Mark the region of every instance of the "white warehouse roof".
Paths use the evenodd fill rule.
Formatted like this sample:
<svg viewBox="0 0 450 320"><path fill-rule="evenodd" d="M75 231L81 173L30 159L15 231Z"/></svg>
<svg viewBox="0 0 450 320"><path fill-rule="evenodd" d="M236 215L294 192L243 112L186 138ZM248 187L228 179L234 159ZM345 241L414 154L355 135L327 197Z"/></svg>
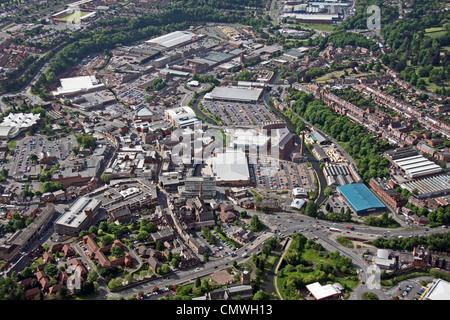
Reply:
<svg viewBox="0 0 450 320"><path fill-rule="evenodd" d="M158 45L168 48L176 47L177 46L194 40L197 36L196 34L191 32L185 31L176 31L171 33L146 41L146 43Z"/></svg>
<svg viewBox="0 0 450 320"><path fill-rule="evenodd" d="M264 89L258 88L252 88L226 87L215 87L212 92L206 94L205 97L206 100L223 100L227 101L248 102L257 102L260 98Z"/></svg>
<svg viewBox="0 0 450 320"><path fill-rule="evenodd" d="M450 300L450 283L444 280L440 279L438 279L434 285L430 288L424 298L424 300Z"/></svg>
<svg viewBox="0 0 450 320"><path fill-rule="evenodd" d="M246 181L250 179L250 177L247 159L245 153L239 150L224 150L226 152L217 154L216 156L212 158L212 168L214 173L216 177L216 181Z"/></svg>

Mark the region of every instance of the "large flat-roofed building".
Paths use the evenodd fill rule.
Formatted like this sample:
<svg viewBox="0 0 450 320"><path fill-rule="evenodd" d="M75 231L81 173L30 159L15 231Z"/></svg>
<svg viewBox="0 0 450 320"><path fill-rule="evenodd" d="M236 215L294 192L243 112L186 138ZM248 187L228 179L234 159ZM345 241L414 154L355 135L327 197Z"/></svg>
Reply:
<svg viewBox="0 0 450 320"><path fill-rule="evenodd" d="M364 215L366 214L384 211L387 209L382 202L362 183L357 183L355 184L348 184L343 186L339 186L336 188L337 192L341 195L352 210L354 212L359 215Z"/></svg>
<svg viewBox="0 0 450 320"><path fill-rule="evenodd" d="M237 129L231 132L234 134L232 134L229 145L240 150L245 151L254 150L252 151L261 150L268 150L269 145L270 141L270 137L255 130L247 130Z"/></svg>
<svg viewBox="0 0 450 320"><path fill-rule="evenodd" d="M438 165L431 161L420 155L416 155L418 156L414 156L393 160L396 167L404 171L406 175L412 179L426 176L436 174L442 172L442 168Z"/></svg>
<svg viewBox="0 0 450 320"><path fill-rule="evenodd" d="M102 203L100 200L83 196L77 199L67 210L55 223L55 231L60 234L65 234L69 235L76 236L91 222L97 213Z"/></svg>
<svg viewBox="0 0 450 320"><path fill-rule="evenodd" d="M450 300L450 283L444 280L440 279L437 279L432 285L427 291L427 292L424 297L423 300Z"/></svg>
<svg viewBox="0 0 450 320"><path fill-rule="evenodd" d="M299 22L317 24L331 24L336 23L341 20L339 14L326 14L304 13L286 13L282 16L288 18L298 21L296 22Z"/></svg>
<svg viewBox="0 0 450 320"><path fill-rule="evenodd" d="M154 46L160 46L166 48L174 48L182 46L197 40L198 39L198 35L194 33L186 31L174 31L174 32L146 41L146 44Z"/></svg>
<svg viewBox="0 0 450 320"><path fill-rule="evenodd" d="M243 186L250 184L250 176L247 157L243 151L237 150L225 150L225 152L217 154L216 156L212 158L212 169L216 178L216 182L220 185Z"/></svg>
<svg viewBox="0 0 450 320"><path fill-rule="evenodd" d="M233 102L254 103L258 102L261 98L264 89L260 88L253 88L231 87L216 87L210 92L205 95L204 100L222 101Z"/></svg>
<svg viewBox="0 0 450 320"><path fill-rule="evenodd" d="M422 199L440 196L450 194L450 175L444 174L424 178L411 181L400 184L401 188L407 189L411 194L415 190L417 191L416 198Z"/></svg>
<svg viewBox="0 0 450 320"><path fill-rule="evenodd" d="M106 86L93 75L90 76L84 76L68 78L64 78L60 79L61 86L56 89L58 90L51 92L55 97L66 96L66 97L94 91L102 89Z"/></svg>
<svg viewBox="0 0 450 320"><path fill-rule="evenodd" d="M200 195L206 199L213 199L216 195L216 178L211 176L203 176L199 177L187 177L184 186L177 187L181 196L192 197L198 196Z"/></svg>

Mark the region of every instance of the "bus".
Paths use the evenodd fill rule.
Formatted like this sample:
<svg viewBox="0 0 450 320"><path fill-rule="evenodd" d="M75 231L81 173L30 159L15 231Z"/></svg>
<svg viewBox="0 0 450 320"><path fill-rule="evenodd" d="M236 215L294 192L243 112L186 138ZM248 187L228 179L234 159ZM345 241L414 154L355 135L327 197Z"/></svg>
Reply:
<svg viewBox="0 0 450 320"><path fill-rule="evenodd" d="M340 229L330 227L329 230L335 232L341 232L341 230L338 230Z"/></svg>

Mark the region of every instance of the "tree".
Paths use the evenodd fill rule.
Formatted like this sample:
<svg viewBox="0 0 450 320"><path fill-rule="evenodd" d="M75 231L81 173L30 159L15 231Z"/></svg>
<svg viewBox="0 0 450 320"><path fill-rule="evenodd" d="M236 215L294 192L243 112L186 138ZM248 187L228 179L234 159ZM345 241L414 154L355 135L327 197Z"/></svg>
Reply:
<svg viewBox="0 0 450 320"><path fill-rule="evenodd" d="M332 194L333 190L331 187L327 186L324 190L324 195L326 196L330 196Z"/></svg>
<svg viewBox="0 0 450 320"><path fill-rule="evenodd" d="M109 184L112 179L112 175L110 174L102 174L100 178L101 178L101 179L105 184Z"/></svg>
<svg viewBox="0 0 450 320"><path fill-rule="evenodd" d="M305 211L306 215L310 216L311 217L317 217L317 204L315 202L311 201L309 201L306 206Z"/></svg>
<svg viewBox="0 0 450 320"><path fill-rule="evenodd" d="M96 138L91 135L81 135L76 137L76 139L79 145L88 148L94 148L96 144Z"/></svg>
<svg viewBox="0 0 450 320"><path fill-rule="evenodd" d="M248 217L248 215L247 211L241 211L239 214L241 219L244 219Z"/></svg>
<svg viewBox="0 0 450 320"><path fill-rule="evenodd" d="M7 278L0 277L0 300L25 300L25 291L23 287L16 282L10 277L5 277Z"/></svg>
<svg viewBox="0 0 450 320"><path fill-rule="evenodd" d="M258 290L260 291L257 291L253 297L253 300L270 300L271 298L271 296L267 293L262 290Z"/></svg>
<svg viewBox="0 0 450 320"><path fill-rule="evenodd" d="M29 156L29 160L33 162L35 162L39 159L38 158L36 154L32 154Z"/></svg>
<svg viewBox="0 0 450 320"><path fill-rule="evenodd" d="M97 235L98 232L98 228L95 226L91 226L89 229L89 233L91 233Z"/></svg>
<svg viewBox="0 0 450 320"><path fill-rule="evenodd" d="M79 154L80 148L76 146L72 148L72 151L75 155L76 156Z"/></svg>
<svg viewBox="0 0 450 320"><path fill-rule="evenodd" d="M156 249L160 251L164 250L164 245L162 241L160 240L159 239L156 243Z"/></svg>
<svg viewBox="0 0 450 320"><path fill-rule="evenodd" d="M208 262L209 260L209 255L206 251L203 255L203 262Z"/></svg>
<svg viewBox="0 0 450 320"><path fill-rule="evenodd" d="M161 272L162 274L166 274L170 272L171 270L168 264L163 264L161 268Z"/></svg>
<svg viewBox="0 0 450 320"><path fill-rule="evenodd" d="M25 267L20 273L23 278L25 279L30 277L33 276L34 272L34 270L33 269L29 267Z"/></svg>
<svg viewBox="0 0 450 320"><path fill-rule="evenodd" d="M113 246L111 249L111 254L117 258L118 258L122 257L124 253L123 249L119 246Z"/></svg>
<svg viewBox="0 0 450 320"><path fill-rule="evenodd" d="M158 91L160 90L166 86L166 82L162 79L160 78L156 78L158 79L155 79L152 85L152 89L156 91Z"/></svg>
<svg viewBox="0 0 450 320"><path fill-rule="evenodd" d="M44 271L46 275L50 277L54 277L58 274L58 270L57 266L51 263L49 263L44 267Z"/></svg>
<svg viewBox="0 0 450 320"><path fill-rule="evenodd" d="M195 281L195 287L197 288L201 286L201 281L200 277L197 277Z"/></svg>
<svg viewBox="0 0 450 320"><path fill-rule="evenodd" d="M136 238L138 241L142 241L148 238L149 234L147 231L143 230L142 230L137 234Z"/></svg>
<svg viewBox="0 0 450 320"><path fill-rule="evenodd" d="M41 187L41 191L44 193L48 192L52 192L63 189L63 187L61 183L56 181L47 181L43 183Z"/></svg>
<svg viewBox="0 0 450 320"><path fill-rule="evenodd" d="M101 242L103 246L106 246L113 243L114 242L114 238L113 238L109 235L105 235L101 238Z"/></svg>
<svg viewBox="0 0 450 320"><path fill-rule="evenodd" d="M93 268L89 273L87 279L88 281L93 282L97 281L97 280L99 276L97 272Z"/></svg>
<svg viewBox="0 0 450 320"><path fill-rule="evenodd" d="M250 230L254 232L257 232L263 230L265 227L264 223L262 221L261 222L259 218L256 214L252 216L249 229Z"/></svg>

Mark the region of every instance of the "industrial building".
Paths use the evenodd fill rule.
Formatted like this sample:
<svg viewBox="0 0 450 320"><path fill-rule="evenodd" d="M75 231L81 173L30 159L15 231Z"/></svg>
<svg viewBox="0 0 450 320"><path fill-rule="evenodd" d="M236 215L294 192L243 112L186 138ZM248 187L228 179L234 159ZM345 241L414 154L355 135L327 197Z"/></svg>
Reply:
<svg viewBox="0 0 450 320"><path fill-rule="evenodd" d="M394 163L397 168L402 170L408 177L412 179L426 176L436 174L442 172L442 168L438 165L424 157L420 155L416 155L418 156L413 156L396 160L394 160Z"/></svg>
<svg viewBox="0 0 450 320"><path fill-rule="evenodd" d="M359 181L354 181L351 170L350 170L349 166L343 165L330 165L324 167L323 170L324 175L327 180L327 185L330 186L334 186L338 185L343 186L343 185L350 184L356 182L361 182Z"/></svg>
<svg viewBox="0 0 450 320"><path fill-rule="evenodd" d="M416 190L414 193L417 192L416 197L420 199L424 199L434 197L450 194L450 175L446 174L438 175L407 182L400 184L401 188L407 189L409 192L413 193L413 191Z"/></svg>
<svg viewBox="0 0 450 320"><path fill-rule="evenodd" d="M258 102L261 98L264 89L260 88L254 88L232 87L216 87L210 92L205 95L204 100L224 101L231 102L254 103Z"/></svg>
<svg viewBox="0 0 450 320"><path fill-rule="evenodd" d="M328 144L331 142L326 135L325 135L319 131L315 130L310 133L310 137L314 142L319 144L321 145Z"/></svg>
<svg viewBox="0 0 450 320"><path fill-rule="evenodd" d="M65 234L74 236L78 236L80 232L86 228L89 223L93 220L99 209L102 204L102 201L88 197L82 196L77 199L55 223L55 232L61 234Z"/></svg>
<svg viewBox="0 0 450 320"><path fill-rule="evenodd" d="M337 191L342 197L352 210L354 212L359 215L363 215L371 213L386 211L386 208L380 200L362 183L357 183L355 184L350 184L342 186L338 186L336 189Z"/></svg>
<svg viewBox="0 0 450 320"><path fill-rule="evenodd" d="M312 13L284 13L282 16L296 21L301 23L322 24L332 24L336 23L341 20L341 18L339 14L322 14L316 13L318 14Z"/></svg>
<svg viewBox="0 0 450 320"><path fill-rule="evenodd" d="M186 31L176 31L147 41L146 40L146 44L153 46L159 46L165 49L170 49L182 46L197 40L198 39L198 35L194 33Z"/></svg>
<svg viewBox="0 0 450 320"><path fill-rule="evenodd" d="M411 179L437 174L442 172L442 168L438 165L419 154L419 152L415 150L410 147L406 148L401 148L387 154L386 156L393 166L390 171L395 171L395 169L398 169Z"/></svg>

